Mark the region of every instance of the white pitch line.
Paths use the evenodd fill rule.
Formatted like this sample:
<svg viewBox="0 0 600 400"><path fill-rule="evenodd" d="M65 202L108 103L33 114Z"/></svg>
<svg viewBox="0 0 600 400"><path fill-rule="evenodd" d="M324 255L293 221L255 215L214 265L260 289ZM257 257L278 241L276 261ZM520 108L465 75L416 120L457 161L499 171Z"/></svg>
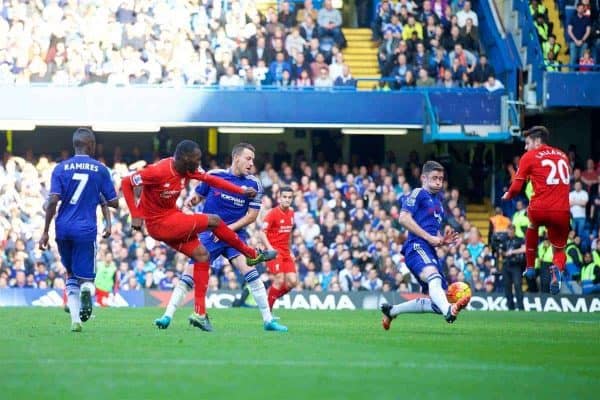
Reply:
<svg viewBox="0 0 600 400"><path fill-rule="evenodd" d="M582 320L570 320L569 323L578 324L600 324L600 320L596 321Z"/></svg>
<svg viewBox="0 0 600 400"><path fill-rule="evenodd" d="M487 372L499 371L504 372L552 372L540 366L520 366L501 364L483 364L479 362L467 363L421 363L406 361L391 362L369 361L343 360L337 361L311 360L217 360L196 359L151 360L131 359L96 359L92 360L72 359L0 359L0 364L23 365L40 364L85 365L89 367L102 364L111 365L117 364L146 366L150 364L205 366L209 367L222 366L246 366L269 367L312 367L335 368L375 368L388 369L386 368L441 370L465 370Z"/></svg>

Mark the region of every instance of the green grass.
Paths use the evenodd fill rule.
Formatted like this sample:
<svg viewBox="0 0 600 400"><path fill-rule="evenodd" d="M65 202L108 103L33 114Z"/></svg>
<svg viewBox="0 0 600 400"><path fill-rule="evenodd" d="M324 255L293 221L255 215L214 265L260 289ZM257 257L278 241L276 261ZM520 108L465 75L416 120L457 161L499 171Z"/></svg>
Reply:
<svg viewBox="0 0 600 400"><path fill-rule="evenodd" d="M390 331L381 330L379 313L374 311L277 311L291 331L286 334L263 332L257 310L211 310L215 333L208 334L188 326L185 320L190 309L180 311L172 326L164 332L152 327L152 319L162 314L160 309L97 309L95 318L85 324L82 334L71 333L68 315L59 309L23 308L0 308L0 399L66 399L158 398L167 400L198 399L347 399L496 398L591 399L600 397L600 314L465 312L454 325L447 325L441 317L433 315L406 315L395 320Z"/></svg>

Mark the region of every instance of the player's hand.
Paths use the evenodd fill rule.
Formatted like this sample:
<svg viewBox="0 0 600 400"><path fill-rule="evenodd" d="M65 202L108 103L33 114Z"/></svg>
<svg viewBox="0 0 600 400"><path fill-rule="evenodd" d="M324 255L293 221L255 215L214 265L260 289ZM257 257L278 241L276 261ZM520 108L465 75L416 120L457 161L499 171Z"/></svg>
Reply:
<svg viewBox="0 0 600 400"><path fill-rule="evenodd" d="M132 230L137 231L142 231L143 218L132 218L131 224Z"/></svg>
<svg viewBox="0 0 600 400"><path fill-rule="evenodd" d="M49 235L47 232L44 232L41 237L39 241L39 248L40 250L44 250L48 249Z"/></svg>
<svg viewBox="0 0 600 400"><path fill-rule="evenodd" d="M111 227L105 227L102 233L102 238L105 239L109 238L111 235Z"/></svg>
<svg viewBox="0 0 600 400"><path fill-rule="evenodd" d="M502 197L501 199L504 201L512 200L511 199L509 195L509 192L505 192Z"/></svg>
<svg viewBox="0 0 600 400"><path fill-rule="evenodd" d="M440 236L442 235L439 235L435 236L431 236L427 239L428 243L434 247L438 247L444 244L444 237Z"/></svg>
<svg viewBox="0 0 600 400"><path fill-rule="evenodd" d="M447 245L451 245L456 243L458 241L459 237L459 233L458 233L451 229L447 230L446 231L443 238L443 244Z"/></svg>
<svg viewBox="0 0 600 400"><path fill-rule="evenodd" d="M195 195L188 199L185 205L190 208L192 208L196 206L200 201L200 197L196 195Z"/></svg>
<svg viewBox="0 0 600 400"><path fill-rule="evenodd" d="M256 190L254 188L250 187L243 187L245 196L252 199L253 198L258 194Z"/></svg>

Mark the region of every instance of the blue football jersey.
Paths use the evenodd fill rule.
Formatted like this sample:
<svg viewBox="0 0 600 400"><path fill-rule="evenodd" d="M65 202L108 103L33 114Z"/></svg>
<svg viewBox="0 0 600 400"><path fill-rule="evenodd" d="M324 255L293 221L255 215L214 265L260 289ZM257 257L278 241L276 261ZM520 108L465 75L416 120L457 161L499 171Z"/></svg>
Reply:
<svg viewBox="0 0 600 400"><path fill-rule="evenodd" d="M97 232L97 221L96 212L98 204L101 203L101 194L107 202L117 197L108 168L98 161L86 155L77 155L58 164L52 172L50 193L59 196L61 202L55 222L57 239L95 240Z"/></svg>
<svg viewBox="0 0 600 400"><path fill-rule="evenodd" d="M260 209L261 205L263 189L259 179L252 175L244 175L240 176L234 175L230 170L218 169L207 172L210 174L217 176L238 186L253 187L257 192L257 197L250 199L242 194L231 193L214 188L203 182L198 185L195 190L197 194L205 198L205 201L203 205L202 212L208 214L216 214L228 225L237 221L246 215L249 209ZM245 234L245 230L240 230L237 234Z"/></svg>
<svg viewBox="0 0 600 400"><path fill-rule="evenodd" d="M417 224L431 235L436 236L440 232L444 215L444 210L442 202L441 193L433 194L422 188L415 188L404 200L402 206L402 211L406 211L410 213ZM428 244L425 240L409 231L407 243L418 242Z"/></svg>

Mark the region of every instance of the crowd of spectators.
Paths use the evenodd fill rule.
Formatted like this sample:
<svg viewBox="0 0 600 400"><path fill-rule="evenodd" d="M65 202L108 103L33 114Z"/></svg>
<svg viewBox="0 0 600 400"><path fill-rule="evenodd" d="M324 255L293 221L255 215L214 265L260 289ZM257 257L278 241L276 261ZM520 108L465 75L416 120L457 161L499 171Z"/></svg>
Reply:
<svg viewBox="0 0 600 400"><path fill-rule="evenodd" d="M379 68L382 76L392 80L392 88L428 87L437 86L448 88L459 87L484 87L491 91L503 89L502 83L495 78L495 70L488 60L481 46L478 28L478 15L473 11L470 0L426 0L422 1L404 0L394 3L388 0L383 0L378 8L376 17L372 25L373 39L380 42L378 53Z"/></svg>
<svg viewBox="0 0 600 400"><path fill-rule="evenodd" d="M600 56L600 19L597 0L582 0L575 5L575 11L572 15L565 17L565 28L569 51L570 64L577 65L574 70L585 72L594 70L592 66L596 63ZM540 0L530 0L530 10L542 49L546 71L561 71L562 67L558 57L562 49L553 32L554 27L548 16L548 9Z"/></svg>
<svg viewBox="0 0 600 400"><path fill-rule="evenodd" d="M281 185L291 185L294 190L295 225L292 248L300 278L298 289L329 291L381 290L385 291L418 292L419 287L411 276L400 253L406 233L398 222L401 201L419 182L419 158L415 152L405 166L394 164L352 167L346 164L310 164L301 153L293 157L281 146L276 153L259 155L257 173L266 189L261 214L257 223L249 228L252 245L258 246L253 232L260 227L262 215L274 205ZM64 288L65 272L55 246L41 252L36 245L42 231L44 216L42 206L49 187L50 174L57 161L68 156L66 151L56 160L43 155L35 159L29 151L24 157L6 156L0 168L0 288L15 287ZM122 290L135 290L143 288L171 289L188 259L140 232L132 232L125 203L122 199L119 210L113 213L112 235L108 240L100 239L97 256L97 270L113 265L117 270L115 286ZM498 286L496 260L490 248L484 244L478 231L465 218L465 202L458 189L445 187L446 223L461 233L457 246L439 248L438 254L450 281L465 280L476 290L494 291ZM243 280L224 258L212 264L211 288L237 289ZM118 190L119 178L144 165L147 161L137 161L134 154L122 155L117 148L114 155L115 163L109 163ZM227 164L211 160L206 167L212 168ZM182 207L189 192L184 190L178 204Z"/></svg>
<svg viewBox="0 0 600 400"><path fill-rule="evenodd" d="M0 84L50 83L60 85L82 85L98 82L112 85L155 84L170 86L190 85L255 86L268 84L287 86L355 86L341 52L346 43L341 29L342 17L339 10L332 8L331 0L325 0L321 9L315 9L311 0L306 0L303 5L282 1L278 10L270 7L263 16L254 0L215 1L211 0L119 0L97 1L40 0L24 1L0 1Z"/></svg>

